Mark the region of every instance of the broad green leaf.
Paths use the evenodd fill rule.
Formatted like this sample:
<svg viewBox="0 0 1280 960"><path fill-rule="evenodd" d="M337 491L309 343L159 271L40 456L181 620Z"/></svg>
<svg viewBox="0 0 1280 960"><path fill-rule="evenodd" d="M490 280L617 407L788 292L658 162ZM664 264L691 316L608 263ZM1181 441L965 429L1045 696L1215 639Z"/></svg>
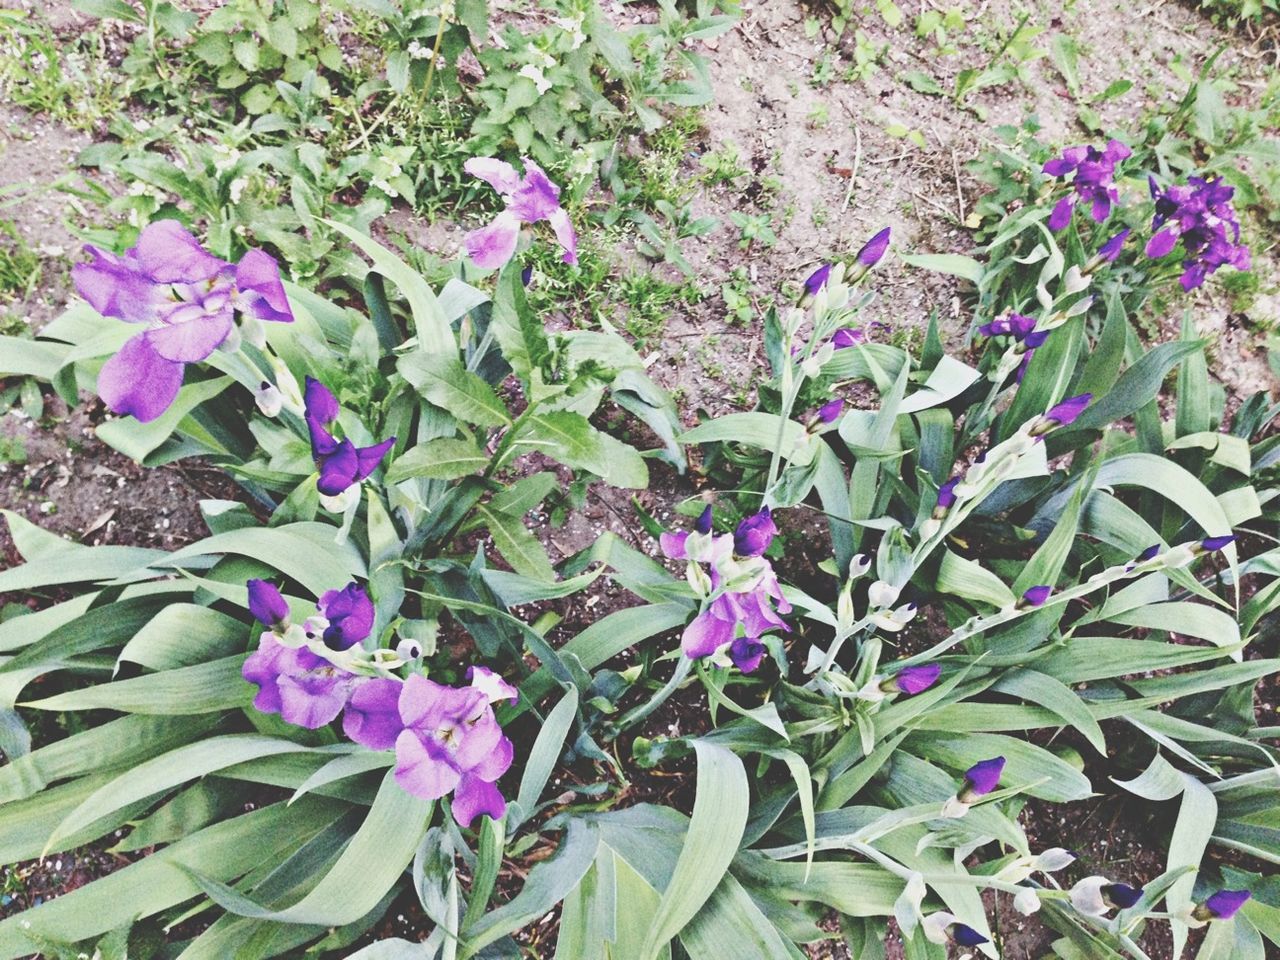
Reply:
<svg viewBox="0 0 1280 960"><path fill-rule="evenodd" d="M503 426L511 422L505 406L490 386L476 374L466 369L454 353L429 353L418 351L401 356L397 364L397 371L427 400L464 422L485 427Z"/></svg>
<svg viewBox="0 0 1280 960"><path fill-rule="evenodd" d="M129 661L157 671L196 664L229 656L243 650L248 637L253 631L242 622L208 607L187 603L172 603L164 607L133 636L120 652L118 661Z"/></svg>
<svg viewBox="0 0 1280 960"><path fill-rule="evenodd" d="M982 280L983 267L980 262L969 257L955 254L899 254L899 259L908 265L927 270L956 276L976 284Z"/></svg>
<svg viewBox="0 0 1280 960"><path fill-rule="evenodd" d="M575 469L584 469L600 477L611 485L631 489L642 489L648 486L648 471L643 459L633 448L596 429L580 414L566 410L530 415L515 442L523 448L537 451Z"/></svg>
<svg viewBox="0 0 1280 960"><path fill-rule="evenodd" d="M488 467L493 458L472 441L454 438L438 438L411 448L394 460L387 473L387 483L397 483L408 478L423 477L431 479L450 480L478 472Z"/></svg>
<svg viewBox="0 0 1280 960"><path fill-rule="evenodd" d="M998 576L982 567L977 561L961 557L949 550L944 549L935 586L938 591L1002 608L1013 605L1016 599L1009 588Z"/></svg>
<svg viewBox="0 0 1280 960"><path fill-rule="evenodd" d="M64 692L50 697L25 703L29 708L52 711L69 711L107 709L130 713L160 715L190 715L245 706L252 700L253 688L242 677L243 654L218 660Z"/></svg>
<svg viewBox="0 0 1280 960"><path fill-rule="evenodd" d="M576 715L578 706L578 691L571 686L543 722L537 738L528 756L516 801L524 818L532 814L558 760ZM509 824L513 831L519 826L519 822Z"/></svg>
<svg viewBox="0 0 1280 960"><path fill-rule="evenodd" d="M522 518L493 511L485 503L476 506L477 515L483 520L499 552L516 572L533 579L549 583L555 581L555 572L543 546L525 526Z"/></svg>

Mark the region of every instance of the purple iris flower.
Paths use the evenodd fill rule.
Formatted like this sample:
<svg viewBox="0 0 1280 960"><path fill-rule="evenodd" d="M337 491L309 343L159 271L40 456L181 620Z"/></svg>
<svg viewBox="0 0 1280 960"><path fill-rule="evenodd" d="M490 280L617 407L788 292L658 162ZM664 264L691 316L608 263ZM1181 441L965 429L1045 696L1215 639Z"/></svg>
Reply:
<svg viewBox="0 0 1280 960"><path fill-rule="evenodd" d="M817 417L820 422L824 424L830 424L835 422L841 415L845 402L843 398L836 398L818 408L817 413Z"/></svg>
<svg viewBox="0 0 1280 960"><path fill-rule="evenodd" d="M452 812L459 824L468 827L479 814L486 814L496 820L504 816L506 805L495 783L507 770L513 761L513 744L502 732L485 693L476 687L458 688L443 686L415 673L404 682L398 700L398 709L404 728L395 739L397 782L409 793L427 799L438 799L453 791Z"/></svg>
<svg viewBox="0 0 1280 960"><path fill-rule="evenodd" d="M778 614L791 612L791 606L782 593L775 575L769 568L751 590L740 592L726 592L719 595L686 628L682 636L682 651L691 658L696 659L708 656L736 641L740 627L744 636L749 639L757 639L766 632L776 629L789 632L789 628Z"/></svg>
<svg viewBox="0 0 1280 960"><path fill-rule="evenodd" d="M371 474L396 441L394 436L368 447L356 448L349 439L337 440L328 429L338 418L339 406L335 397L320 381L307 376L305 391L305 417L311 440L313 458L320 474L317 486L320 493L326 496L337 496L354 484L361 482Z"/></svg>
<svg viewBox="0 0 1280 960"><path fill-rule="evenodd" d="M1052 586L1048 585L1040 585L1032 587L1025 591L1022 597L1023 604L1032 607L1038 607L1044 604L1052 593Z"/></svg>
<svg viewBox="0 0 1280 960"><path fill-rule="evenodd" d="M865 343L868 338L863 328L841 328L836 331L831 342L835 349L847 349Z"/></svg>
<svg viewBox="0 0 1280 960"><path fill-rule="evenodd" d="M318 607L320 614L327 622L322 635L324 644L332 650L346 650L368 637L372 629L374 618L374 605L363 588L354 582L339 590L329 590L320 597Z"/></svg>
<svg viewBox="0 0 1280 960"><path fill-rule="evenodd" d="M246 584L248 595L248 606L251 613L261 624L273 630L288 622L290 613L289 606L275 585L262 579L249 579Z"/></svg>
<svg viewBox="0 0 1280 960"><path fill-rule="evenodd" d="M695 531L704 535L711 533L713 522L713 507L709 504L704 507L704 509L695 523Z"/></svg>
<svg viewBox="0 0 1280 960"><path fill-rule="evenodd" d="M1223 549L1237 538L1233 535L1222 536L1206 538L1200 541L1200 545L1201 549L1207 552L1215 552Z"/></svg>
<svg viewBox="0 0 1280 960"><path fill-rule="evenodd" d="M1104 898L1119 909L1128 909L1137 903L1142 897L1144 892L1142 888L1136 888L1124 883L1113 883L1102 887L1101 892Z"/></svg>
<svg viewBox="0 0 1280 960"><path fill-rule="evenodd" d="M759 557L766 552L778 530L772 518L770 508L766 506L757 513L742 520L736 529L734 535L734 552L741 557Z"/></svg>
<svg viewBox="0 0 1280 960"><path fill-rule="evenodd" d="M1185 185L1175 184L1161 192L1153 178L1149 179L1150 190L1156 204L1152 227L1157 230L1146 246L1146 256L1157 259L1169 254L1181 239L1185 255L1180 283L1186 292L1198 288L1208 276L1226 264L1243 271L1251 268L1250 250L1240 242L1240 226L1231 202L1235 188L1224 184L1220 178L1209 180L1192 176Z"/></svg>
<svg viewBox="0 0 1280 960"><path fill-rule="evenodd" d="M812 297L816 295L826 284L828 280L832 269L832 265L828 263L824 263L811 273L804 282L804 291L807 296Z"/></svg>
<svg viewBox="0 0 1280 960"><path fill-rule="evenodd" d="M1016 375L1017 383L1022 381L1035 349L1042 345L1047 340L1050 331L1036 331L1036 318L1010 312L1006 317L995 320L978 328L980 333L988 337L1004 335L1012 337L1025 351Z"/></svg>
<svg viewBox="0 0 1280 960"><path fill-rule="evenodd" d="M381 751L393 748L399 735L405 729L399 711L399 700L404 682L397 678L368 678L355 687L347 703L343 717L343 732L349 739L373 750Z"/></svg>
<svg viewBox="0 0 1280 960"><path fill-rule="evenodd" d="M1083 413L1092 399L1092 393L1085 393L1064 400L1048 410L1032 427L1030 432L1032 436L1037 438L1054 429L1071 424Z"/></svg>
<svg viewBox="0 0 1280 960"><path fill-rule="evenodd" d="M941 672L941 664L932 663L908 666L886 680L881 684L881 689L885 692L900 692L909 695L916 695L932 687L937 681Z"/></svg>
<svg viewBox="0 0 1280 960"><path fill-rule="evenodd" d="M869 268L874 266L881 260L888 249L891 238L891 228L886 227L877 233L856 253L856 261L863 266Z"/></svg>
<svg viewBox="0 0 1280 960"><path fill-rule="evenodd" d="M952 477L939 487L933 516L939 520L953 506L956 501L955 489L963 478L957 475Z"/></svg>
<svg viewBox="0 0 1280 960"><path fill-rule="evenodd" d="M1098 257L1104 262L1114 262L1118 257L1131 231L1129 228L1124 228L1106 241L1098 250Z"/></svg>
<svg viewBox="0 0 1280 960"><path fill-rule="evenodd" d="M978 798L988 794L997 789L1006 762L1004 757L996 757L978 762L965 772L963 785L958 795L959 799L966 803L971 803Z"/></svg>
<svg viewBox="0 0 1280 960"><path fill-rule="evenodd" d="M258 650L245 659L242 669L244 679L260 688L252 704L260 711L279 714L288 723L310 729L316 729L334 720L343 709L357 681L356 677L340 669L305 647L293 648L281 643L274 634L263 634Z"/></svg>
<svg viewBox="0 0 1280 960"><path fill-rule="evenodd" d="M292 316L275 261L263 251L249 251L236 266L205 252L194 236L175 220L161 220L144 227L136 244L121 256L86 245L91 262L76 265L71 272L78 293L102 315L146 326L146 330L132 338L100 369L97 392L111 410L146 422L156 419L170 406L183 382L186 364L204 360L233 333L237 311L247 321L291 322Z"/></svg>
<svg viewBox="0 0 1280 960"><path fill-rule="evenodd" d="M488 698L490 703L494 703L504 700L514 703L519 700L519 691L494 671L482 666L468 666L466 673L467 680L471 686L481 690Z"/></svg>
<svg viewBox="0 0 1280 960"><path fill-rule="evenodd" d="M951 936L957 944L966 947L976 947L988 942L988 938L966 924L957 922L951 926Z"/></svg>
<svg viewBox="0 0 1280 960"><path fill-rule="evenodd" d="M499 269L515 255L521 224L534 224L545 220L550 224L563 251L562 260L568 264L577 264L576 235L566 212L560 205L558 188L532 160L524 158L525 175L520 177L510 163L493 158L470 158L463 166L469 174L485 181L502 195L505 208L488 226L467 233L464 238L464 245L469 256L476 265L486 269Z"/></svg>
<svg viewBox="0 0 1280 960"><path fill-rule="evenodd" d="M1110 214L1112 205L1119 198L1114 184L1115 169L1118 163L1131 155L1130 148L1113 138L1102 151L1092 146L1078 146L1066 148L1061 156L1046 163L1042 169L1045 173L1058 178L1071 177L1071 191L1056 204L1048 220L1050 230L1058 231L1069 225L1076 201L1083 201L1090 204L1090 214L1095 222L1103 222Z"/></svg>
<svg viewBox="0 0 1280 960"><path fill-rule="evenodd" d="M753 673L760 666L766 651L765 645L756 638L738 637L730 645L728 654L732 662L742 673L747 674Z"/></svg>
<svg viewBox="0 0 1280 960"><path fill-rule="evenodd" d="M1251 897L1249 890L1222 890L1213 894L1193 912L1196 918L1201 920L1218 919L1224 920L1232 918Z"/></svg>

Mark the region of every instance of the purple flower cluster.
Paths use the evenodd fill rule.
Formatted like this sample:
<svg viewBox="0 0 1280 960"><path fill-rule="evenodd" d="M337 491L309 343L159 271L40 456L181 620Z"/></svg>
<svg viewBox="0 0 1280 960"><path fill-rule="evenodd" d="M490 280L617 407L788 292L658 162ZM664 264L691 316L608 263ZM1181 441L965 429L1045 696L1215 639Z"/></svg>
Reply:
<svg viewBox="0 0 1280 960"><path fill-rule="evenodd" d="M521 178L510 163L493 158L471 158L463 165L466 172L486 182L502 195L505 209L487 226L467 233L464 238L464 245L468 255L477 266L487 269L498 269L511 260L515 253L522 224L535 224L544 220L550 224L563 253L562 260L568 264L577 264L576 235L567 213L560 205L560 190L537 164L527 158L522 161L526 172Z"/></svg>
<svg viewBox="0 0 1280 960"><path fill-rule="evenodd" d="M1118 197L1114 182L1115 169L1118 163L1131 155L1130 148L1114 138L1101 150L1092 146L1076 146L1066 148L1061 156L1046 163L1042 169L1045 173L1058 178L1070 178L1071 191L1057 202L1048 220L1050 230L1060 231L1070 223L1076 202L1082 201L1090 205L1090 214L1095 222L1106 221Z"/></svg>
<svg viewBox="0 0 1280 960"><path fill-rule="evenodd" d="M979 327L979 333L987 337L1002 336L1009 336L1024 349L1023 358L1017 370L1016 380L1021 383L1035 349L1042 345L1048 339L1049 331L1037 331L1035 318L1012 312L1005 317Z"/></svg>
<svg viewBox="0 0 1280 960"><path fill-rule="evenodd" d="M260 321L291 322L293 318L275 260L262 250L249 251L234 265L209 254L178 221L162 219L143 228L135 246L120 256L89 245L85 248L92 261L75 265L71 276L78 292L99 314L146 326L143 332L133 337L101 367L97 392L111 410L146 422L156 419L172 404L183 382L186 363L201 362L233 335L237 313L248 329Z"/></svg>
<svg viewBox="0 0 1280 960"><path fill-rule="evenodd" d="M317 488L322 495L330 497L337 496L369 476L396 442L394 436L371 446L358 448L348 439L336 440L330 429L339 418L340 408L336 398L324 384L313 378L307 376L304 395L305 419L311 439L312 454L319 473Z"/></svg>
<svg viewBox="0 0 1280 960"><path fill-rule="evenodd" d="M663 533L659 545L668 558L688 561L693 567L706 563L710 569L707 575L713 599L686 628L681 639L684 654L694 659L723 654L746 674L758 669L766 649L760 638L770 630L790 630L779 614L790 612L791 606L783 595L771 564L763 556L778 531L768 507L742 521L733 534L712 535L710 507L706 508L693 532Z"/></svg>
<svg viewBox="0 0 1280 960"><path fill-rule="evenodd" d="M469 687L442 686L416 673L407 678L361 675L348 668L354 661L323 652L348 650L369 636L375 609L362 587L354 583L323 594L318 605L320 615L307 621L301 645L296 645L289 629L288 606L274 584L252 579L248 585L250 611L268 630L262 634L258 649L244 661L243 678L259 687L253 703L257 710L279 714L286 722L314 730L343 715L343 732L353 741L374 750L396 750L395 779L409 794L435 800L453 792L452 813L461 826L469 826L480 813L498 819L505 814L505 802L495 783L512 764L513 747L496 720L492 705L501 700L516 700L518 691L483 666L468 669ZM311 645L319 638L322 648Z"/></svg>
<svg viewBox="0 0 1280 960"><path fill-rule="evenodd" d="M1250 251L1240 242L1240 228L1232 203L1234 188L1224 184L1220 178L1209 180L1191 176L1186 184L1174 184L1161 192L1153 177L1149 179L1150 192L1156 204L1152 227L1156 231L1146 246L1147 257L1160 258L1170 253L1181 239L1185 256L1180 283L1184 290L1189 291L1200 287L1208 276L1226 264L1247 271L1251 264Z"/></svg>

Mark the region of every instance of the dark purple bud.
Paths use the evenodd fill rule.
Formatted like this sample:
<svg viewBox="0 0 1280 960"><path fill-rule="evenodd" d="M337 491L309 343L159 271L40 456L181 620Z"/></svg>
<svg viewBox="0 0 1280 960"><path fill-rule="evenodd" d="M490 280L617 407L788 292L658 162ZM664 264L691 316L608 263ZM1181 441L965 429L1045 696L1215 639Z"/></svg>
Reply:
<svg viewBox="0 0 1280 960"><path fill-rule="evenodd" d="M1160 553L1162 548L1160 544L1156 544L1147 548L1140 553L1137 558L1137 562L1141 563L1152 559Z"/></svg>
<svg viewBox="0 0 1280 960"><path fill-rule="evenodd" d="M955 922L951 928L951 936L957 944L967 947L976 947L988 942L988 938L966 924Z"/></svg>
<svg viewBox="0 0 1280 960"><path fill-rule="evenodd" d="M521 282L524 287L528 287L532 279L533 273L533 266L525 266L521 272Z"/></svg>
<svg viewBox="0 0 1280 960"><path fill-rule="evenodd" d="M1193 915L1199 920L1220 919L1231 919L1252 896L1248 890L1222 890L1213 894L1202 904L1193 911Z"/></svg>
<svg viewBox="0 0 1280 960"><path fill-rule="evenodd" d="M843 398L837 398L820 407L817 412L818 419L825 424L830 424L836 421L840 417L845 402Z"/></svg>
<svg viewBox="0 0 1280 960"><path fill-rule="evenodd" d="M1206 538L1200 541L1200 548L1206 552L1215 552L1221 550L1234 541L1236 537L1233 535L1222 536Z"/></svg>
<svg viewBox="0 0 1280 960"><path fill-rule="evenodd" d="M1022 340L1023 346L1027 349L1028 353L1043 344L1049 337L1051 331L1046 330L1044 331L1033 331L1027 334Z"/></svg>
<svg viewBox="0 0 1280 960"><path fill-rule="evenodd" d="M964 775L964 784L958 796L961 801L968 803L995 790L998 786L1005 763L1005 758L1001 756L981 761L969 768Z"/></svg>
<svg viewBox="0 0 1280 960"><path fill-rule="evenodd" d="M873 267L882 259L889 246L891 238L891 228L886 227L873 236L858 252L856 256L856 261L865 267Z"/></svg>
<svg viewBox="0 0 1280 960"><path fill-rule="evenodd" d="M1128 909L1137 903L1143 895L1143 889L1134 887L1123 883L1105 885L1101 890L1102 896L1114 906L1119 909Z"/></svg>
<svg viewBox="0 0 1280 960"><path fill-rule="evenodd" d="M811 297L816 295L826 284L832 269L832 265L828 263L824 263L811 273L804 283L805 294Z"/></svg>
<svg viewBox="0 0 1280 960"><path fill-rule="evenodd" d="M1068 425L1076 420L1084 411L1092 399L1092 393L1085 393L1080 395L1066 399L1048 410L1032 427L1030 433L1032 437L1038 437L1058 427Z"/></svg>
<svg viewBox="0 0 1280 960"><path fill-rule="evenodd" d="M277 587L270 582L260 579L249 579L247 583L249 610L256 619L265 626L274 629L288 621L289 617L289 607Z"/></svg>
<svg viewBox="0 0 1280 960"><path fill-rule="evenodd" d="M743 557L759 557L767 550L778 530L771 516L771 510L765 506L760 512L741 521L734 533L734 552Z"/></svg>
<svg viewBox="0 0 1280 960"><path fill-rule="evenodd" d="M753 673L760 665L766 651L765 645L756 638L738 637L730 645L728 653L730 659L741 672L746 674Z"/></svg>
<svg viewBox="0 0 1280 960"><path fill-rule="evenodd" d="M695 523L695 530L700 534L706 535L710 533L712 529L713 513L712 505L707 504Z"/></svg>
<svg viewBox="0 0 1280 960"><path fill-rule="evenodd" d="M321 382L313 377L307 376L305 380L304 403L307 417L321 424L329 424L337 420L340 410L338 402L332 392Z"/></svg>
<svg viewBox="0 0 1280 960"><path fill-rule="evenodd" d="M1030 588L1024 592L1022 599L1024 605L1032 607L1038 607L1044 604L1052 593L1052 587L1048 585L1038 585Z"/></svg>
<svg viewBox="0 0 1280 960"><path fill-rule="evenodd" d="M1124 244L1131 232L1130 228L1125 228L1106 241L1098 250L1098 256L1102 261L1113 262L1118 258Z"/></svg>
<svg viewBox="0 0 1280 960"><path fill-rule="evenodd" d="M905 667L895 675L886 679L881 685L881 689L885 692L900 692L909 695L917 695L935 684L940 676L941 668L940 664L931 663Z"/></svg>
<svg viewBox="0 0 1280 960"><path fill-rule="evenodd" d="M866 342L866 335L864 330L860 328L840 328L834 335L831 341L835 349L846 349Z"/></svg>
<svg viewBox="0 0 1280 960"><path fill-rule="evenodd" d="M318 604L319 613L329 622L323 633L323 639L326 646L335 650L345 650L368 637L372 629L374 618L374 606L363 588L354 582L349 584L340 591L330 590L322 595Z"/></svg>
<svg viewBox="0 0 1280 960"><path fill-rule="evenodd" d="M934 514L935 518L941 518L954 504L956 500L955 490L962 478L958 475L952 477L940 486L938 490Z"/></svg>

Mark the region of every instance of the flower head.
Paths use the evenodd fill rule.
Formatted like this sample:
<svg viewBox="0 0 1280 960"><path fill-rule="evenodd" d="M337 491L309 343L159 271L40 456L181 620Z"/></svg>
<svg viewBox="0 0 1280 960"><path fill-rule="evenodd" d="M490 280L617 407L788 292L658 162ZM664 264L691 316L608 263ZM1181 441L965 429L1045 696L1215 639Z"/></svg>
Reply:
<svg viewBox="0 0 1280 960"><path fill-rule="evenodd" d="M576 235L567 213L559 204L560 191L535 162L527 158L523 160L525 175L520 177L510 163L493 158L470 158L463 166L469 174L485 181L502 195L505 208L489 225L466 234L463 241L468 255L476 265L486 269L499 269L515 255L521 224L549 223L563 251L562 260L568 264L577 264Z"/></svg>
<svg viewBox="0 0 1280 960"><path fill-rule="evenodd" d="M924 918L920 927L928 940L933 943L943 945L952 942L964 947L975 947L988 942L988 938L973 928L960 922L950 912L938 911Z"/></svg>
<svg viewBox="0 0 1280 960"><path fill-rule="evenodd" d="M742 520L734 532L734 552L741 557L758 557L766 552L778 530L772 518L770 508L765 506L757 513Z"/></svg>
<svg viewBox="0 0 1280 960"><path fill-rule="evenodd" d="M1119 162L1131 155L1130 148L1113 138L1102 150L1092 146L1078 146L1066 148L1061 156L1046 163L1042 172L1061 179L1070 178L1071 191L1056 204L1048 220L1050 230L1058 231L1069 225L1076 201L1084 201L1090 205L1090 215L1095 222L1103 222L1110 214L1112 205L1119 198L1114 183L1115 169Z"/></svg>
<svg viewBox="0 0 1280 960"><path fill-rule="evenodd" d="M1043 605L1052 593L1052 587L1048 585L1040 585L1032 587L1025 591L1021 599L1023 605L1033 607L1038 607Z"/></svg>
<svg viewBox="0 0 1280 960"><path fill-rule="evenodd" d="M486 696L491 704L504 700L514 703L519 699L519 693L517 689L492 670L482 666L469 666L466 672L466 677L471 686L482 691Z"/></svg>
<svg viewBox="0 0 1280 960"><path fill-rule="evenodd" d="M962 801L968 803L997 789L1006 762L1004 757L996 757L976 763L965 772L963 785L958 795Z"/></svg>
<svg viewBox="0 0 1280 960"><path fill-rule="evenodd" d="M1035 318L1011 312L1007 316L980 326L978 332L989 337L1004 335L1012 337L1023 354L1017 373L1016 381L1021 382L1036 348L1042 345L1048 338L1050 331L1036 329L1037 322Z"/></svg>
<svg viewBox="0 0 1280 960"><path fill-rule="evenodd" d="M753 673L760 665L766 652L766 646L757 638L750 638L743 636L733 640L728 649L728 655L733 664L744 674Z"/></svg>
<svg viewBox="0 0 1280 960"><path fill-rule="evenodd" d="M1103 262L1114 262L1118 257L1124 244L1131 232L1130 228L1124 228L1106 241L1099 249L1097 255Z"/></svg>
<svg viewBox="0 0 1280 960"><path fill-rule="evenodd" d="M840 328L834 333L831 343L836 350L845 349L865 343L867 339L865 331L861 328Z"/></svg>
<svg viewBox="0 0 1280 960"><path fill-rule="evenodd" d="M955 503L957 498L955 490L963 478L958 475L952 477L940 486L937 492L935 508L933 515L940 520Z"/></svg>
<svg viewBox="0 0 1280 960"><path fill-rule="evenodd" d="M831 424L840 418L845 402L843 398L836 398L818 408L817 413L817 419L824 424Z"/></svg>
<svg viewBox="0 0 1280 960"><path fill-rule="evenodd" d="M345 650L364 640L372 630L375 612L374 605L363 588L354 582L339 590L329 590L320 597L318 608L321 615L327 623L322 632L323 641L328 648L335 650Z"/></svg>
<svg viewBox="0 0 1280 960"><path fill-rule="evenodd" d="M1091 876L1078 881L1070 890L1070 900L1074 909L1085 916L1101 917L1112 909L1127 909L1137 903L1143 895L1143 890L1123 883L1112 883L1108 878L1101 876Z"/></svg>
<svg viewBox="0 0 1280 960"><path fill-rule="evenodd" d="M823 263L808 276L804 282L804 292L806 296L812 297L825 287L833 267L830 263Z"/></svg>
<svg viewBox="0 0 1280 960"><path fill-rule="evenodd" d="M885 679L880 685L880 689L886 693L898 692L910 695L916 695L933 686L937 681L941 672L940 664L931 663L906 666L897 673Z"/></svg>
<svg viewBox="0 0 1280 960"><path fill-rule="evenodd" d="M1230 544L1236 539L1234 535L1223 535L1225 536L1212 537L1206 538L1200 541L1200 549L1206 552L1215 552L1223 549Z"/></svg>
<svg viewBox="0 0 1280 960"><path fill-rule="evenodd" d="M1251 897L1249 890L1220 890L1209 897L1193 911L1193 918L1202 921L1231 919Z"/></svg>
<svg viewBox="0 0 1280 960"><path fill-rule="evenodd" d="M875 266L881 260L888 249L891 239L891 228L885 227L877 233L860 248L856 255L857 262L864 267L869 268Z"/></svg>
<svg viewBox="0 0 1280 960"><path fill-rule="evenodd" d="M1045 414L1032 424L1030 431L1030 435L1037 438L1054 429L1071 424L1083 413L1092 399L1092 393L1084 393L1064 400L1049 409Z"/></svg>
<svg viewBox="0 0 1280 960"><path fill-rule="evenodd" d="M1145 248L1147 256L1156 259L1167 256L1181 240L1184 252L1183 269L1180 282L1184 290L1190 291L1201 286L1206 278L1222 266L1229 265L1239 270L1248 270L1251 265L1250 250L1240 242L1240 228L1232 202L1234 188L1224 184L1220 178L1209 180L1192 176L1185 184L1174 184L1161 192L1153 178L1148 180L1155 207L1152 228L1156 230Z"/></svg>
<svg viewBox="0 0 1280 960"><path fill-rule="evenodd" d="M319 472L318 491L325 496L337 496L353 485L362 481L373 473L386 453L395 445L395 436L368 447L358 448L348 439L337 440L329 429L337 419L340 409L336 398L320 381L307 376L304 396L306 413L305 417L311 440L313 458Z"/></svg>
<svg viewBox="0 0 1280 960"><path fill-rule="evenodd" d="M90 245L85 248L92 260L74 266L71 276L79 294L101 315L143 325L146 329L131 339L101 367L97 390L110 409L146 422L156 419L172 404L183 382L186 364L204 360L233 334L237 313L245 324L263 321L290 322L292 316L275 261L263 251L249 251L237 266L210 255L177 220L160 220L142 229L135 246L119 256Z"/></svg>
<svg viewBox="0 0 1280 960"><path fill-rule="evenodd" d="M287 603L275 585L262 579L249 579L246 585L248 593L248 604L251 614L263 625L273 630L288 624L290 611Z"/></svg>
<svg viewBox="0 0 1280 960"><path fill-rule="evenodd" d="M332 721L342 710L356 682L356 678L305 647L296 648L285 645L272 633L263 633L258 649L245 660L242 669L244 679L260 688L253 702L256 709L263 712L278 713L286 722L313 730Z"/></svg>

